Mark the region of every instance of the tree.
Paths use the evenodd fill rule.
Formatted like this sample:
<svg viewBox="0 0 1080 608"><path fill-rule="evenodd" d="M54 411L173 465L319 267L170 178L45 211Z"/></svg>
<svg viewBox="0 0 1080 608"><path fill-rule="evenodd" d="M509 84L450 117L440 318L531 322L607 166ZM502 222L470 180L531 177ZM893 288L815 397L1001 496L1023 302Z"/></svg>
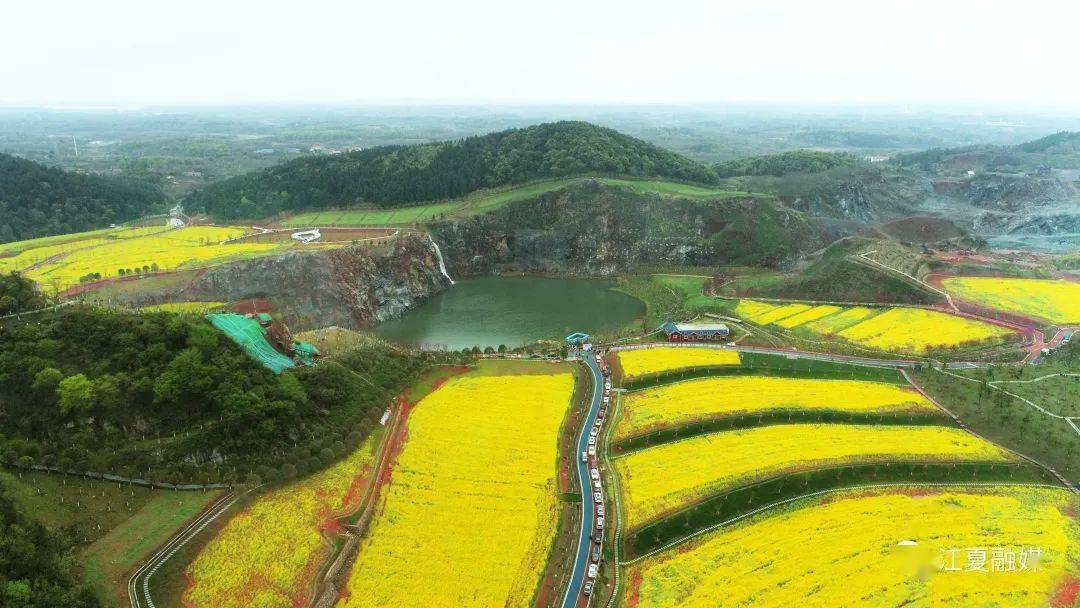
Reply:
<svg viewBox="0 0 1080 608"><path fill-rule="evenodd" d="M505 344L499 344L497 350L497 352L501 353L505 353L507 352L507 348Z"/></svg>
<svg viewBox="0 0 1080 608"><path fill-rule="evenodd" d="M65 414L84 411L90 408L93 404L94 385L84 374L79 373L60 380L57 390L61 413Z"/></svg>

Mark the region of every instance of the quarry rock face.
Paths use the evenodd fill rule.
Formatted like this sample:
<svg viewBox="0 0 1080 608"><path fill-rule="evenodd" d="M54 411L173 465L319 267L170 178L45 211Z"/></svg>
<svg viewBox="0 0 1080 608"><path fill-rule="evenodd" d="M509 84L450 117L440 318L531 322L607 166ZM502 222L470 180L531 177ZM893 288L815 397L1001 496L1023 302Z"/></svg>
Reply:
<svg viewBox="0 0 1080 608"><path fill-rule="evenodd" d="M366 327L396 316L448 286L449 282L440 272L437 261L428 241L420 237L408 236L391 241L388 250L372 250L362 247L350 247L320 252L294 252L275 257L259 258L222 266L208 270L183 292L187 298L232 301L248 298L268 298L272 303L275 311L293 331L332 325L347 327Z"/></svg>

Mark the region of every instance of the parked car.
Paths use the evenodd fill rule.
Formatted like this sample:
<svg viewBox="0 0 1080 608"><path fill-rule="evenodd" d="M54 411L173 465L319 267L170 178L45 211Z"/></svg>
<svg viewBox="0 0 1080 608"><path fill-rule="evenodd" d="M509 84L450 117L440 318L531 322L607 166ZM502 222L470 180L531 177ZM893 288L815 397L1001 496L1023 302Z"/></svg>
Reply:
<svg viewBox="0 0 1080 608"><path fill-rule="evenodd" d="M598 571L598 564L590 564L588 570L588 578L592 579L596 578Z"/></svg>
<svg viewBox="0 0 1080 608"><path fill-rule="evenodd" d="M588 455L591 456L595 456L596 454L596 446L594 445L589 445L588 450Z"/></svg>
<svg viewBox="0 0 1080 608"><path fill-rule="evenodd" d="M592 479L599 479L600 476L597 468L592 468L590 472L590 475Z"/></svg>
<svg viewBox="0 0 1080 608"><path fill-rule="evenodd" d="M598 530L602 530L604 525L605 519L604 517L598 517L596 521L596 525Z"/></svg>
<svg viewBox="0 0 1080 608"><path fill-rule="evenodd" d="M602 493L598 491L594 493L594 502L598 504L602 503L603 500Z"/></svg>
<svg viewBox="0 0 1080 608"><path fill-rule="evenodd" d="M587 581L583 587L583 592L585 596L590 596L593 589L593 581Z"/></svg>
<svg viewBox="0 0 1080 608"><path fill-rule="evenodd" d="M597 505L597 510L596 508L597 515L601 517L605 515L605 508L603 504L599 504L601 505Z"/></svg>
<svg viewBox="0 0 1080 608"><path fill-rule="evenodd" d="M593 426L590 430L590 437L594 437L598 435L599 429L597 426Z"/></svg>
<svg viewBox="0 0 1080 608"><path fill-rule="evenodd" d="M599 562L601 554L601 548L598 546L594 546L592 552L592 562Z"/></svg>
<svg viewBox="0 0 1080 608"><path fill-rule="evenodd" d="M599 490L603 489L602 488L602 484L600 480L598 479L594 479L593 482L594 489Z"/></svg>
<svg viewBox="0 0 1080 608"><path fill-rule="evenodd" d="M593 435L589 437L588 442L589 446L594 446L596 443L596 437L597 436Z"/></svg>

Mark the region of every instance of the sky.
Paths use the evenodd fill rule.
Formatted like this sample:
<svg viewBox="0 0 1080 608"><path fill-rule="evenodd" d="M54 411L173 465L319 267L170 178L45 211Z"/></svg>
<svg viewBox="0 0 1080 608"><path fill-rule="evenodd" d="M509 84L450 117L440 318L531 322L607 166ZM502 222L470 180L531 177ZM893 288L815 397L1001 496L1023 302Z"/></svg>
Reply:
<svg viewBox="0 0 1080 608"><path fill-rule="evenodd" d="M764 102L778 104L1003 104L1060 107L1080 106L1080 78L1076 78L1080 44L1080 2L906 1L849 1L543 0L401 0L305 1L187 0L183 2L95 0L0 0L0 105L53 107L281 103L611 103L615 104Z"/></svg>

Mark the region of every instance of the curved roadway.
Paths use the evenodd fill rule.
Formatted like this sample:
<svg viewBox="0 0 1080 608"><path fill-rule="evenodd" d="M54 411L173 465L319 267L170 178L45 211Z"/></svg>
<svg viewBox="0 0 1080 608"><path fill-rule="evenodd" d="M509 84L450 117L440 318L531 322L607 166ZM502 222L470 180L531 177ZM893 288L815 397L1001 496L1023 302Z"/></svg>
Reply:
<svg viewBox="0 0 1080 608"><path fill-rule="evenodd" d="M595 526L595 504L593 498L594 493L589 470L590 466L597 466L597 457L591 455L586 463L581 460L581 453L587 451L589 432L595 422L602 398L604 380L595 358L595 353L587 350L583 355L583 360L592 374L593 388L592 400L578 440L577 447L574 457L577 467L582 499L582 523L578 541L578 546L568 588L562 602L562 608L574 608L582 596L582 588L586 578L586 573L590 563L589 554L593 544L591 534Z"/></svg>

